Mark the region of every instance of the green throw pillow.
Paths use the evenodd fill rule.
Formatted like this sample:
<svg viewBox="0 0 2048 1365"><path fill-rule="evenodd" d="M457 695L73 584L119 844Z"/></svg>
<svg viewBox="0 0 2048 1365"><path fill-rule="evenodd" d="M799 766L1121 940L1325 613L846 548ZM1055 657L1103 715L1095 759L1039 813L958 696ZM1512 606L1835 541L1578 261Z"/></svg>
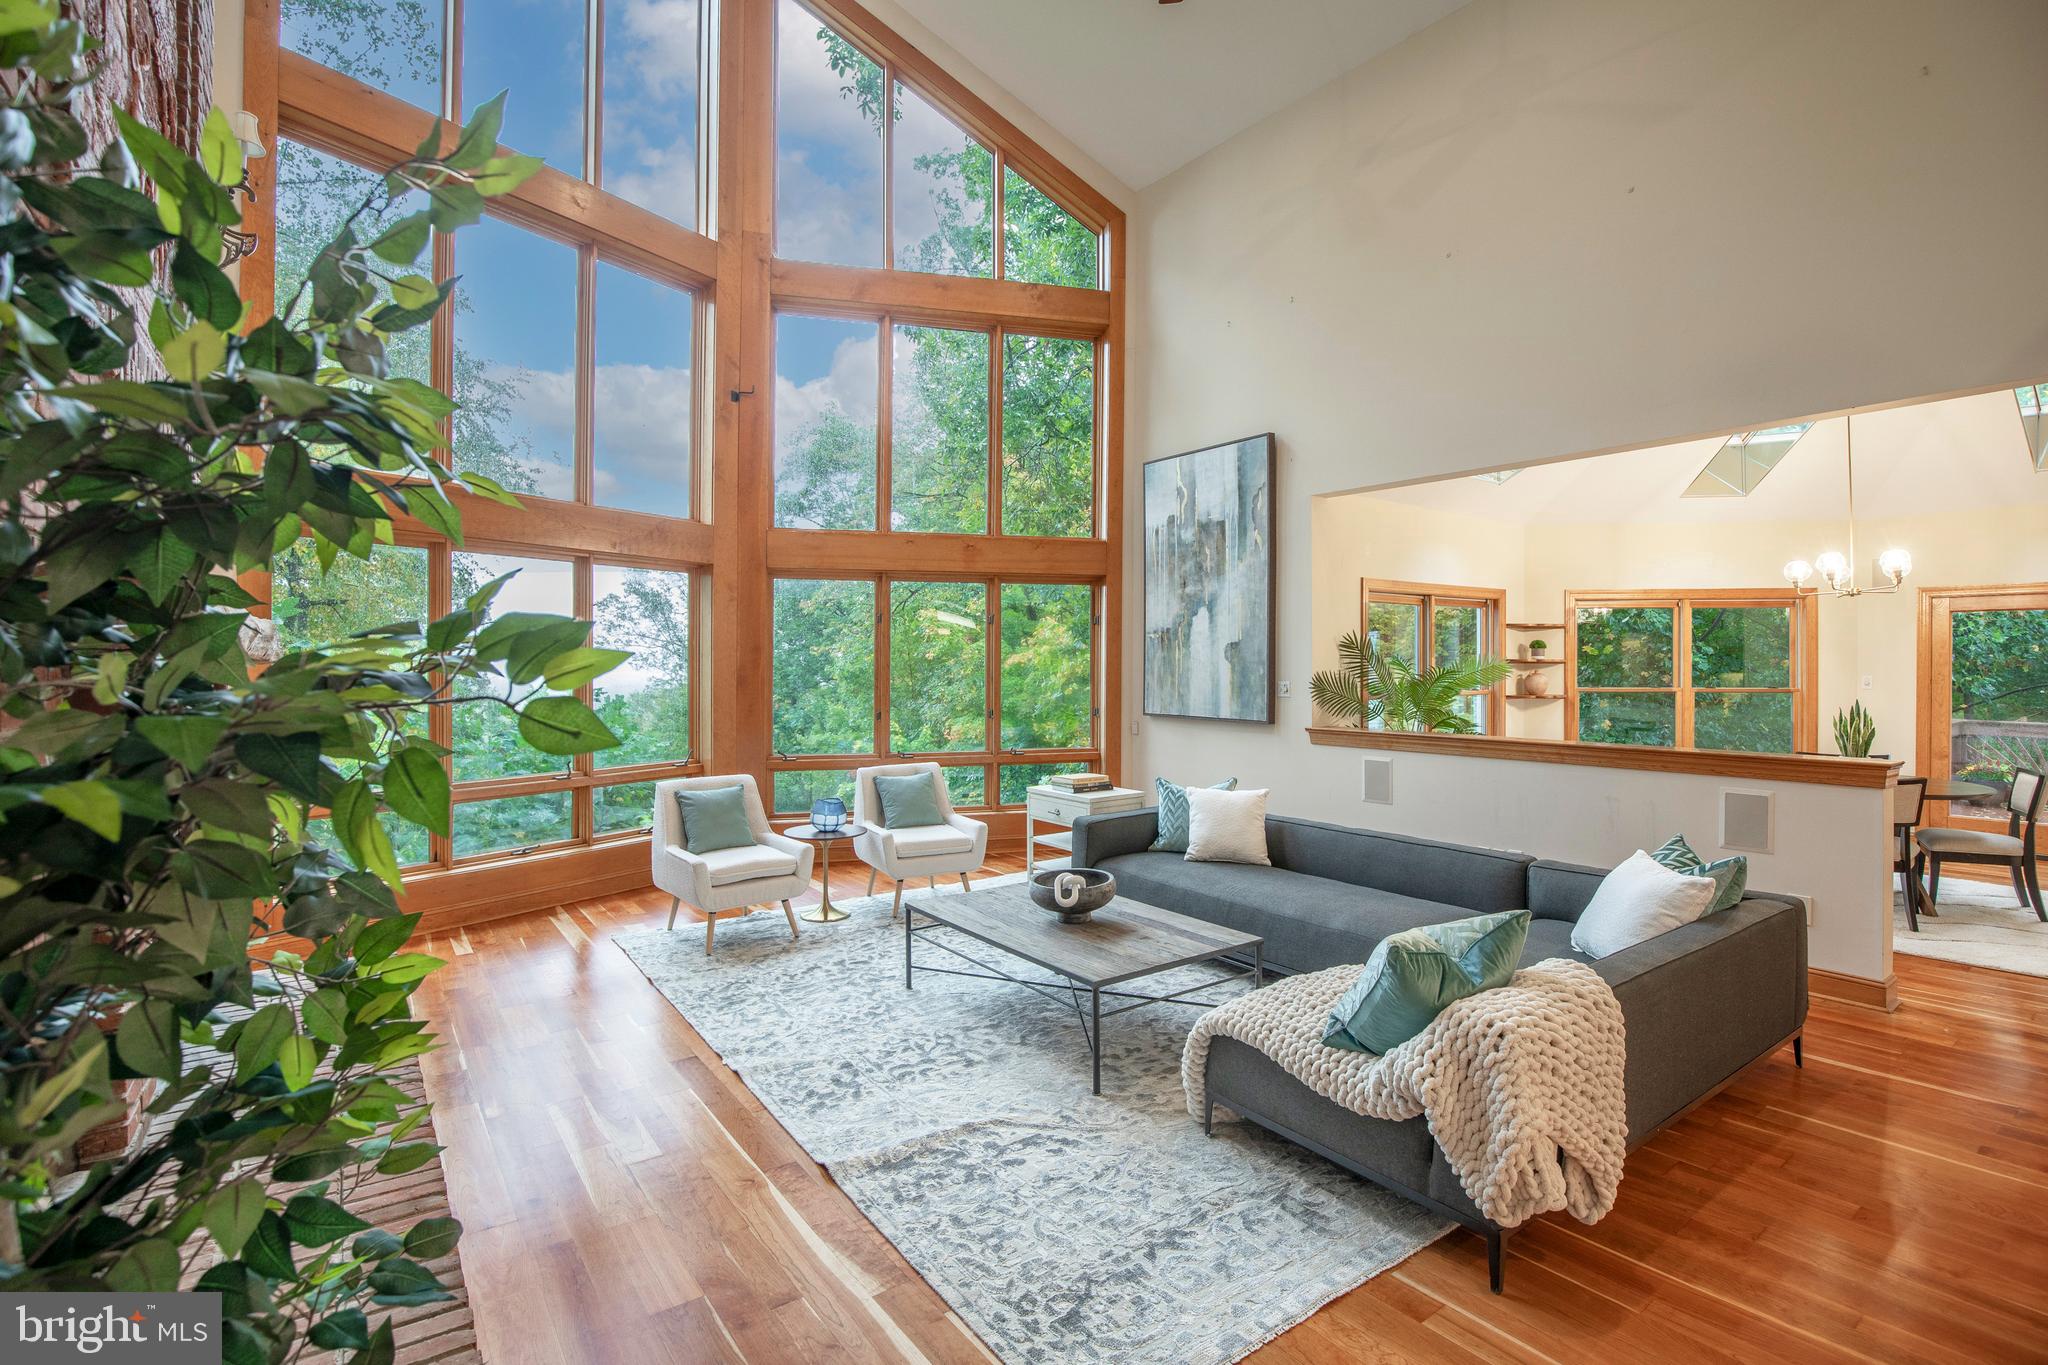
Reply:
<svg viewBox="0 0 2048 1365"><path fill-rule="evenodd" d="M690 853L699 855L727 848L754 846L757 842L748 815L743 786L733 785L707 788L679 788L674 793L684 830L684 846Z"/></svg>
<svg viewBox="0 0 2048 1365"><path fill-rule="evenodd" d="M1355 983L1333 1007L1323 1033L1323 1043L1345 1050L1383 1054L1421 1032L1442 1010L1461 998L1506 984L1516 969L1527 935L1530 911L1515 910L1400 931L1379 941Z"/></svg>
<svg viewBox="0 0 2048 1365"><path fill-rule="evenodd" d="M1162 779L1157 779L1157 833L1150 850L1185 854L1188 850L1189 828L1189 809L1185 787ZM1230 791L1235 789L1237 781L1233 776L1213 785L1212 790Z"/></svg>
<svg viewBox="0 0 2048 1365"><path fill-rule="evenodd" d="M1707 913L1715 913L1731 908L1743 899L1746 891L1747 858L1739 855L1711 863L1704 862L1681 835L1676 835L1649 855L1664 867L1683 874L1709 877L1715 884L1716 891Z"/></svg>
<svg viewBox="0 0 2048 1365"><path fill-rule="evenodd" d="M884 827L892 829L942 824L946 822L939 808L935 781L928 773L899 776L878 776L873 779Z"/></svg>

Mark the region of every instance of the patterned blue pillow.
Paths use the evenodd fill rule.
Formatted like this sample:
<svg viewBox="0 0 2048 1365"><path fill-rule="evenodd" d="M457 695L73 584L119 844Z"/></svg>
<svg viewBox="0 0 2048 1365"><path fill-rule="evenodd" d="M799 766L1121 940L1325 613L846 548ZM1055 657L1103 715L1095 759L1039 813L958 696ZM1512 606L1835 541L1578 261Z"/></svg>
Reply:
<svg viewBox="0 0 2048 1365"><path fill-rule="evenodd" d="M1155 779L1158 796L1157 834L1151 850L1186 854L1188 848L1189 828L1189 809L1185 787L1162 779ZM1230 791L1235 789L1238 780L1233 777L1213 785L1212 790Z"/></svg>
<svg viewBox="0 0 2048 1365"><path fill-rule="evenodd" d="M1707 913L1720 912L1738 904L1746 893L1747 858L1739 855L1711 863L1704 862L1681 835L1675 835L1650 855L1653 859L1669 869L1683 874L1708 877L1715 883L1716 893Z"/></svg>

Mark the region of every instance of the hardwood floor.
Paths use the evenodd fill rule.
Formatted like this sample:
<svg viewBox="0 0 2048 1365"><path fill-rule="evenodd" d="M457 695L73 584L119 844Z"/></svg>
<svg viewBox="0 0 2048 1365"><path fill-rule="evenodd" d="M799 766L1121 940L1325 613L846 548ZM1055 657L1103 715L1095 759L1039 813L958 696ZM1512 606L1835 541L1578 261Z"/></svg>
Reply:
<svg viewBox="0 0 2048 1365"><path fill-rule="evenodd" d="M1256 1354L1265 1365L1374 1361L1583 1360L2048 1361L2048 981L1900 957L1901 1011L1891 1015L1815 1000L1800 1071L1783 1052L1632 1155L1616 1211L1594 1228L1548 1216L1510 1239L1506 1295L1489 1294L1482 1243L1459 1231L1330 1305ZM661 925L668 899L650 890L468 928L427 945L452 965L428 980L421 996L447 1045L423 1059L456 1212L468 1228L460 1252L484 1361L494 1364L588 1362L985 1361L975 1338L607 938L621 929Z"/></svg>

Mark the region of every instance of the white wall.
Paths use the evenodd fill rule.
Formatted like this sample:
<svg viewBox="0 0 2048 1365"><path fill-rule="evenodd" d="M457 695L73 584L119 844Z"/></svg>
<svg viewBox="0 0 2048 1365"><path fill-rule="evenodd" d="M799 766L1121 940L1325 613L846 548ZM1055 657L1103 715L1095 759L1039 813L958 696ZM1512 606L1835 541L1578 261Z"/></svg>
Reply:
<svg viewBox="0 0 2048 1365"><path fill-rule="evenodd" d="M1480 0L1141 192L1132 211L1129 488L1143 461L1252 430L1279 434L1277 670L1292 685L1272 727L1140 718L1143 620L1128 613L1129 779L1230 773L1275 789L1279 809L1368 822L1357 797L1356 755L1307 745L1316 581L1311 558L1311 496L1434 474L1521 464L1738 429L1755 422L2037 378L2048 371L2048 314L2021 281L2038 277L2048 180L2013 168L2048 164L2048 35L2037 0L1940 5L1891 0ZM1527 799L1550 803L1612 773L1555 784L1549 768ZM1136 499L1129 500L1128 575L1142 582ZM1397 815L1430 820L1455 798L1443 794Z"/></svg>

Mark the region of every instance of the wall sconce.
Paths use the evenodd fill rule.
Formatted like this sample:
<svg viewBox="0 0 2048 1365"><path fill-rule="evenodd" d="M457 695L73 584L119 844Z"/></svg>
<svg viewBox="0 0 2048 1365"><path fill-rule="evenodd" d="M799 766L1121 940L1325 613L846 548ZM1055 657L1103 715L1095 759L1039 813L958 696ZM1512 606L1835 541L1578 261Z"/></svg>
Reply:
<svg viewBox="0 0 2048 1365"><path fill-rule="evenodd" d="M256 116L245 110L238 110L228 115L229 124L240 145L245 164L242 178L228 189L231 195L238 190L253 203L256 196L250 186L247 161L265 156L267 152ZM253 234L229 228L223 230L224 264L232 264L254 253L260 240Z"/></svg>

